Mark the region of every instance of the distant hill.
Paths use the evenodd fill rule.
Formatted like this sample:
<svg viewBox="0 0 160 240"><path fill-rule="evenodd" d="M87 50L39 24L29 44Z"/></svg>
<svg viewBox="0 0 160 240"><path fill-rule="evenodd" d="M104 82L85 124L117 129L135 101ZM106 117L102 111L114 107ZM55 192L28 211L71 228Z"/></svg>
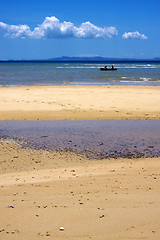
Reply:
<svg viewBox="0 0 160 240"><path fill-rule="evenodd" d="M160 61L160 57L158 57L151 59L140 59L122 58L108 58L99 56L91 57L74 57L62 56L62 57L47 59L43 59L25 60L5 60L7 61L0 60L0 62L68 62L85 62L83 61L90 62L123 62L129 62L127 61L133 62L138 61L136 62L149 61Z"/></svg>
<svg viewBox="0 0 160 240"><path fill-rule="evenodd" d="M160 61L160 57L157 57L152 60L159 61Z"/></svg>
<svg viewBox="0 0 160 240"><path fill-rule="evenodd" d="M96 61L94 62L99 61L104 61L102 62L107 61L159 61L160 59L160 58L156 57L158 58L150 59L138 59L122 58L108 58L99 56L91 57L75 57L61 56L63 57L49 59L46 61Z"/></svg>

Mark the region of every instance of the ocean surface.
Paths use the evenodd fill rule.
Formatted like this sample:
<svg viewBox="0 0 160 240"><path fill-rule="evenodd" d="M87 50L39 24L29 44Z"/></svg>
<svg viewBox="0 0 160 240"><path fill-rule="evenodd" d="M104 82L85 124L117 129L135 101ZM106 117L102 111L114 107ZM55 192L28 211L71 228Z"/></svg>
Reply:
<svg viewBox="0 0 160 240"><path fill-rule="evenodd" d="M156 86L160 86L160 61L156 62L93 62L0 62L0 86L13 85L133 85ZM100 67L104 67L106 65L111 68L112 64L117 68L117 71L99 71Z"/></svg>
<svg viewBox="0 0 160 240"><path fill-rule="evenodd" d="M98 121L83 120L79 121L0 121L0 141L5 141L16 142L23 148L28 148L40 150L46 150L69 151L91 158L99 159L110 158L129 158L152 157L156 157L160 156L160 120L104 120Z"/></svg>

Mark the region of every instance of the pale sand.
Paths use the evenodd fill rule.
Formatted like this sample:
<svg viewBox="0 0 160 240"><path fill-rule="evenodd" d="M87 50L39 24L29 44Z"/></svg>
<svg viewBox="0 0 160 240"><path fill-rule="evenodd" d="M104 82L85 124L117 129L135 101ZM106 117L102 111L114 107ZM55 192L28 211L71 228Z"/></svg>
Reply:
<svg viewBox="0 0 160 240"><path fill-rule="evenodd" d="M0 87L0 120L48 120L69 119L67 120L76 119L152 119L160 119L160 87L126 86L23 86L19 87Z"/></svg>
<svg viewBox="0 0 160 240"><path fill-rule="evenodd" d="M76 239L83 240L87 239L104 240L118 240L131 239L160 240L160 230L159 226L160 220L160 158L145 159L137 159L101 160L99 161L91 160L69 153L44 152L27 150L22 150L10 143L2 142L0 146L0 239L11 240L15 240L64 239ZM60 227L64 227L64 231L59 230Z"/></svg>

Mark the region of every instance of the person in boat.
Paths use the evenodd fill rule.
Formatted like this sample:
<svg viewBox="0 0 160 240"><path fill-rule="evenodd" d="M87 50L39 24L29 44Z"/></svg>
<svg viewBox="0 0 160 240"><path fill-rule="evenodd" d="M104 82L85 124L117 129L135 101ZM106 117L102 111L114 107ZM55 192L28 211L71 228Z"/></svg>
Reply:
<svg viewBox="0 0 160 240"><path fill-rule="evenodd" d="M113 71L114 67L112 64L112 69Z"/></svg>
<svg viewBox="0 0 160 240"><path fill-rule="evenodd" d="M107 65L103 68L107 69Z"/></svg>

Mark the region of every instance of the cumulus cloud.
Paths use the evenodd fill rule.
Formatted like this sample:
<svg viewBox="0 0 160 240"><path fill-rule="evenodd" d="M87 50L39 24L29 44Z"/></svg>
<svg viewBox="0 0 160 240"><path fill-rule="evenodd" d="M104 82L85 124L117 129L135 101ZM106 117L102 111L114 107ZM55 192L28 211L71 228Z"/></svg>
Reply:
<svg viewBox="0 0 160 240"><path fill-rule="evenodd" d="M143 34L142 34L137 31L133 32L125 32L122 36L123 39L129 39L127 38L136 39L147 39L148 37Z"/></svg>
<svg viewBox="0 0 160 240"><path fill-rule="evenodd" d="M29 27L26 25L10 25L0 22L0 31L3 31L4 32L6 37L17 38L24 38L28 36L31 32Z"/></svg>
<svg viewBox="0 0 160 240"><path fill-rule="evenodd" d="M113 36L118 34L118 32L116 28L111 26L112 27L99 27L89 22L82 23L79 27L76 27L73 23L64 21L65 22L60 22L56 17L52 16L53 17L46 17L43 23L34 28L32 32L30 28L28 25L9 25L2 22L0 22L0 29L1 33L3 31L5 36L7 37L14 38L28 38L39 39L44 38L48 39L67 38L96 38L96 39L100 38L104 39L113 37Z"/></svg>

